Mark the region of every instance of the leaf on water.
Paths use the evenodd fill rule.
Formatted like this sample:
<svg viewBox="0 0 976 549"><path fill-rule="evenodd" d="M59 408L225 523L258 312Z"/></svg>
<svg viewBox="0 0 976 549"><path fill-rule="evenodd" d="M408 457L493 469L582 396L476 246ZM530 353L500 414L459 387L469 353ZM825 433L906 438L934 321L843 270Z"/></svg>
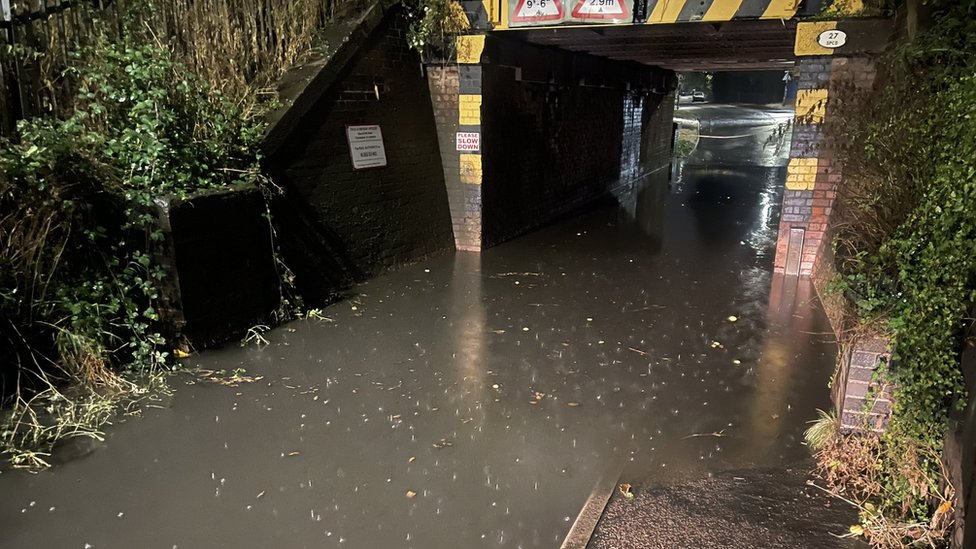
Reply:
<svg viewBox="0 0 976 549"><path fill-rule="evenodd" d="M408 490L406 493L406 497L411 499L415 497L417 494L416 492L412 490Z"/></svg>
<svg viewBox="0 0 976 549"><path fill-rule="evenodd" d="M849 529L850 533L855 536L859 536L863 535L864 531L864 528L860 525L852 525Z"/></svg>

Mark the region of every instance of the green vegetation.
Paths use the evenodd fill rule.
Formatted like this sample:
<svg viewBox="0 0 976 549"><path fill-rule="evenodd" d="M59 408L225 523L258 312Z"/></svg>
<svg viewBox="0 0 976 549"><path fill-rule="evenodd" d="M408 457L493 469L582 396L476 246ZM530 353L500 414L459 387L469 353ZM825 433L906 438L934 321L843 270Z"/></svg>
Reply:
<svg viewBox="0 0 976 549"><path fill-rule="evenodd" d="M118 413L166 389L163 373L174 366L170 352L179 342L165 341L160 332L158 286L164 277L157 255L163 235L156 222L158 198L184 197L204 190L259 187L271 195L277 188L260 172L258 148L267 108L273 106L265 87L310 49L316 31L338 6L330 0L248 0L232 5L216 0L132 1L103 11L77 6L71 16L86 19L85 34L73 35L74 44L56 44L59 14L29 24L37 43L0 50L1 54L33 67L39 94L53 98L44 114L20 121L15 135L0 142L0 404L0 452L16 467L43 467L56 443L70 437L101 438L100 429ZM239 41L241 31L254 33L252 44ZM263 42L257 28L281 39ZM173 21L179 21L179 33L170 32ZM166 42L159 37L179 36Z"/></svg>
<svg viewBox="0 0 976 549"><path fill-rule="evenodd" d="M675 146L674 155L678 158L687 158L691 156L697 147L700 139L700 134L698 125L691 127L682 125L679 129Z"/></svg>
<svg viewBox="0 0 976 549"><path fill-rule="evenodd" d="M879 330L892 335L896 354L886 373L896 383L895 402L891 427L886 435L854 442L841 438L821 452L821 465L838 489L860 501L873 500L871 511L863 514L864 532L879 545L898 546L896 542L931 541L945 529L944 516L951 493L940 490L944 476L939 458L951 408L965 400L960 363L961 337L976 299L976 26L972 1L961 4L947 0L930 3L934 11L934 24L913 41L902 44L882 59L878 83L870 94L860 94L852 88L832 93L827 145L844 159L845 181L840 196L834 245L839 278L835 285L853 307L852 330ZM858 452L845 447L858 444Z"/></svg>
<svg viewBox="0 0 976 549"><path fill-rule="evenodd" d="M455 38L470 28L470 23L460 3L456 0L407 0L404 4L409 25L407 35L407 43L425 58L452 60L456 55Z"/></svg>
<svg viewBox="0 0 976 549"><path fill-rule="evenodd" d="M164 237L155 223L155 198L170 195L183 196L202 189L265 184L254 152L262 129L259 117L218 92L176 60L169 50L155 44L121 44L105 42L77 54L69 73L77 82L73 111L66 118L35 118L19 123L17 139L3 143L0 157L0 304L3 356L17 366L8 374L14 381L14 407L2 438L6 450L18 456L26 448L45 449L67 434L92 434L107 417L98 395L108 397L137 388L119 375L120 370L150 376L167 365L168 354L157 328L157 284L164 276L153 257L154 245ZM87 390L69 400L58 390L67 380ZM73 419L57 410L100 410L98 414ZM33 404L47 411L38 415Z"/></svg>

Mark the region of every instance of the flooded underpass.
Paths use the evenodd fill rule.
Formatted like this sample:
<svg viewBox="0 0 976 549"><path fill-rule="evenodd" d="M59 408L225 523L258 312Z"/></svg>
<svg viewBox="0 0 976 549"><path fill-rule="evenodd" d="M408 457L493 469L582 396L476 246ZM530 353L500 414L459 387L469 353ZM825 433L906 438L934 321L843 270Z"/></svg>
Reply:
<svg viewBox="0 0 976 549"><path fill-rule="evenodd" d="M809 455L801 435L818 408L829 408L827 386L837 348L806 284L772 279L772 264L788 147L769 137L782 120L715 129L714 136L749 134L752 138L702 139L666 193L641 190L612 207L601 208L483 252L440 256L358 285L354 296L322 311L322 315L265 333L269 345L207 351L185 364L250 377L232 388L187 372L173 378L174 394L164 405L112 427L105 442L84 455L37 475L5 470L0 476L0 530L4 547L176 548L211 547L559 547L597 482L606 477L639 484L688 482L725 471L795 467Z"/></svg>

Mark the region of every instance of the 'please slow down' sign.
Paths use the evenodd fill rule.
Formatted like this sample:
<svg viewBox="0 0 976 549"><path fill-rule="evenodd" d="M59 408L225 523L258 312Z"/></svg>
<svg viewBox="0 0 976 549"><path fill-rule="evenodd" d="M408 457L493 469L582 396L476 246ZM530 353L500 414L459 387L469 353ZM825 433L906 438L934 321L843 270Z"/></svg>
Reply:
<svg viewBox="0 0 976 549"><path fill-rule="evenodd" d="M480 151L480 133L476 132L458 132L456 135L456 151Z"/></svg>

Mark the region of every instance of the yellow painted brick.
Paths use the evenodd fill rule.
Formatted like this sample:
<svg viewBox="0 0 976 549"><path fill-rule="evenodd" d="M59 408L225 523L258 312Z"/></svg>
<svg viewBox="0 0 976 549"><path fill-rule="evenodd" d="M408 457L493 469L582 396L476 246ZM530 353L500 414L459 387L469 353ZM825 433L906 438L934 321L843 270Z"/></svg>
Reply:
<svg viewBox="0 0 976 549"><path fill-rule="evenodd" d="M761 17L763 19L774 19L785 20L793 18L797 11L800 2L797 0L768 0L767 6Z"/></svg>
<svg viewBox="0 0 976 549"><path fill-rule="evenodd" d="M480 120L482 95L478 94L464 94L459 96L459 123L463 125L478 125L482 122Z"/></svg>
<svg viewBox="0 0 976 549"><path fill-rule="evenodd" d="M461 182L467 184L481 185L482 179L482 159L480 154L459 154L460 167L459 172Z"/></svg>
<svg viewBox="0 0 976 549"><path fill-rule="evenodd" d="M837 29L837 21L817 21L815 22L801 22L797 23L794 50L796 56L831 55L834 53L834 49L822 47L818 41L820 34L826 31Z"/></svg>
<svg viewBox="0 0 976 549"><path fill-rule="evenodd" d="M456 40L457 52L457 62L463 64L477 64L481 62L481 58L485 45L485 35L468 35L458 36Z"/></svg>
<svg viewBox="0 0 976 549"><path fill-rule="evenodd" d="M742 4L742 0L714 0L702 18L702 21L731 21Z"/></svg>
<svg viewBox="0 0 976 549"><path fill-rule="evenodd" d="M819 124L823 122L826 112L826 104L828 97L828 89L805 89L803 90L798 90L795 105L795 114L800 123L804 123Z"/></svg>

